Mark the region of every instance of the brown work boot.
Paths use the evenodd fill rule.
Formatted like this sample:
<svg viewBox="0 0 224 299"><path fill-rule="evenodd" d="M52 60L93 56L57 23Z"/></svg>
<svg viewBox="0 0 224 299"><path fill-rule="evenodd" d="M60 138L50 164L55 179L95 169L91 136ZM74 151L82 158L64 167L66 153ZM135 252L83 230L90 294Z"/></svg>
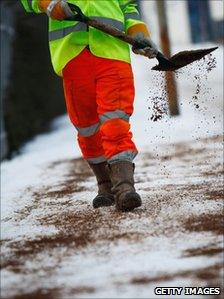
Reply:
<svg viewBox="0 0 224 299"><path fill-rule="evenodd" d="M126 161L121 161L119 162L113 163L109 165L110 175L113 186L112 190L115 195L115 202L117 210L124 211L130 211L142 205L141 199L138 193L136 193L134 186L134 164L130 162Z"/></svg>
<svg viewBox="0 0 224 299"><path fill-rule="evenodd" d="M93 208L97 208L105 206L110 206L114 204L114 196L111 191L112 185L107 166L107 162L103 162L101 163L95 164L89 163L90 168L92 169L96 177L98 186L98 194L93 200Z"/></svg>

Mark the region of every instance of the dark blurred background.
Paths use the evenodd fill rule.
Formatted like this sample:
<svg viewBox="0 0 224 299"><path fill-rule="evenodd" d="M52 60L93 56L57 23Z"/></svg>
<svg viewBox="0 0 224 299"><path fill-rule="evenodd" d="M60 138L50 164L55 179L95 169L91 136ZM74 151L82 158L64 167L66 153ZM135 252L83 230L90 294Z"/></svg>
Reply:
<svg viewBox="0 0 224 299"><path fill-rule="evenodd" d="M13 153L17 153L23 144L38 133L48 130L50 121L57 116L65 113L65 107L62 86L62 80L54 74L51 64L47 41L48 35L47 17L42 14L36 14L26 13L18 0L0 0L1 18L1 136L1 158L10 158ZM190 35L190 43L213 42L223 42L223 19L219 20L215 20L211 14L211 0L185 0L185 7ZM153 15L150 5L156 3L155 1L137 0L138 4L143 16L152 19ZM179 2L177 0L172 3Z"/></svg>
<svg viewBox="0 0 224 299"><path fill-rule="evenodd" d="M24 11L19 1L11 0L1 0L0 4L1 8L1 117L1 157L10 157L13 153L17 152L23 143L35 135L48 129L50 121L57 116L65 113L65 106L64 102L61 78L54 74L51 64L47 39L48 41L47 19L45 15L41 14L29 14Z"/></svg>

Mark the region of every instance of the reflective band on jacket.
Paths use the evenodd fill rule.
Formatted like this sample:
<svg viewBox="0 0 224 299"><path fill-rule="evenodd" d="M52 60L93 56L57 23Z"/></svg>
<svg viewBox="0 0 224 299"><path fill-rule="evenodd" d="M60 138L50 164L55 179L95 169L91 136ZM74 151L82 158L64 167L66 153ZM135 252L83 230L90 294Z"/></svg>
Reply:
<svg viewBox="0 0 224 299"><path fill-rule="evenodd" d="M92 158L88 158L86 159L89 163L96 164L101 163L106 161L108 160L104 157L106 156L99 156L101 157Z"/></svg>
<svg viewBox="0 0 224 299"><path fill-rule="evenodd" d="M84 137L89 137L93 135L98 131L100 127L100 123L97 123L88 127L82 128L75 126L80 135Z"/></svg>
<svg viewBox="0 0 224 299"><path fill-rule="evenodd" d="M59 0L55 0L51 1L47 8L46 12L49 17L51 17L52 12L57 4L59 4L57 3L61 1Z"/></svg>
<svg viewBox="0 0 224 299"><path fill-rule="evenodd" d="M141 19L139 14L137 13L127 13L123 16L125 16L125 20L130 19L136 20L140 20Z"/></svg>
<svg viewBox="0 0 224 299"><path fill-rule="evenodd" d="M87 31L87 25L83 23L80 22L70 27L66 27L58 30L50 31L49 34L49 41L53 41L62 38L71 33L79 31ZM109 25L114 27L122 31L124 30L124 24L121 22L117 20L109 18L101 17L91 17L94 19Z"/></svg>
<svg viewBox="0 0 224 299"><path fill-rule="evenodd" d="M49 32L49 41L53 41L59 39L60 39L71 33L79 31L86 31L87 29L87 25L79 22L77 24L70 27L67 27L60 29L52 31Z"/></svg>
<svg viewBox="0 0 224 299"><path fill-rule="evenodd" d="M115 155L107 161L111 164L114 163L121 161L128 161L132 162L136 156L137 154L137 152L131 151L125 151L120 153L116 155Z"/></svg>
<svg viewBox="0 0 224 299"><path fill-rule="evenodd" d="M65 20L61 21L55 19L49 18L49 45L52 63L55 71L59 76L63 76L63 70L67 63L80 54L88 44L93 55L107 59L112 59L121 61L131 63L129 45L118 39L102 32L90 26L88 27L83 23ZM137 24L142 24L137 7L137 0L65 0L78 6L87 17L94 18L112 26L124 32L128 32L129 28ZM23 6L27 12L43 13L39 8L39 1L46 1L44 0L20 0Z"/></svg>
<svg viewBox="0 0 224 299"><path fill-rule="evenodd" d="M124 111L120 110L114 110L116 111L107 112L99 116L101 124L106 122L107 121L111 119L115 119L117 118L122 119L126 121L129 121L130 115L126 114Z"/></svg>

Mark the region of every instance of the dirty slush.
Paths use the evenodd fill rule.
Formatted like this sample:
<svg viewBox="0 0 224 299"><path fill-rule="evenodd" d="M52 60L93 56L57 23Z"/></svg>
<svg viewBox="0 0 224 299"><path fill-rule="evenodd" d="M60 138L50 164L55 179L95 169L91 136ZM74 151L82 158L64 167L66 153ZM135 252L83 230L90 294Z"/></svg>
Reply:
<svg viewBox="0 0 224 299"><path fill-rule="evenodd" d="M175 72L174 73L177 81L183 77L184 77L191 81L193 77L193 81L195 85L193 94L190 100L189 99L189 104L193 104L196 109L200 109L200 99L204 96L209 94L211 90L205 83L202 83L201 77L208 79L208 74L216 67L217 63L216 58L212 54L208 54L203 58L184 68ZM168 116L169 110L168 111L167 93L166 88L165 77L164 72L155 72L153 78L152 84L156 87L152 92L150 88L148 101L151 103L148 107L151 113L150 116L150 120L154 122L159 121ZM155 89L157 93L155 95Z"/></svg>

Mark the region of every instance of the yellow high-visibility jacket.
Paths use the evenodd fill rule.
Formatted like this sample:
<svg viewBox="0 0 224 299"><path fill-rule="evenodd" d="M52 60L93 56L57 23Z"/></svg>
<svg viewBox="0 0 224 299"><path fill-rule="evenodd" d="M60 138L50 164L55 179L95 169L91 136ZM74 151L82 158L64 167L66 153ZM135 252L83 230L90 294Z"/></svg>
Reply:
<svg viewBox="0 0 224 299"><path fill-rule="evenodd" d="M124 61L130 63L130 53L128 44L119 40L92 27L87 28L87 27L84 23L73 21L59 21L49 18L49 45L53 67L56 73L61 76L63 69L68 62L75 57L88 45L93 54L100 57ZM71 3L79 6L85 15L95 18L113 26L125 32L132 26L138 24L144 24L140 19L139 13L137 10L135 0L67 0L68 3ZM23 6L27 12L34 13L41 13L38 7L38 0L21 0Z"/></svg>

